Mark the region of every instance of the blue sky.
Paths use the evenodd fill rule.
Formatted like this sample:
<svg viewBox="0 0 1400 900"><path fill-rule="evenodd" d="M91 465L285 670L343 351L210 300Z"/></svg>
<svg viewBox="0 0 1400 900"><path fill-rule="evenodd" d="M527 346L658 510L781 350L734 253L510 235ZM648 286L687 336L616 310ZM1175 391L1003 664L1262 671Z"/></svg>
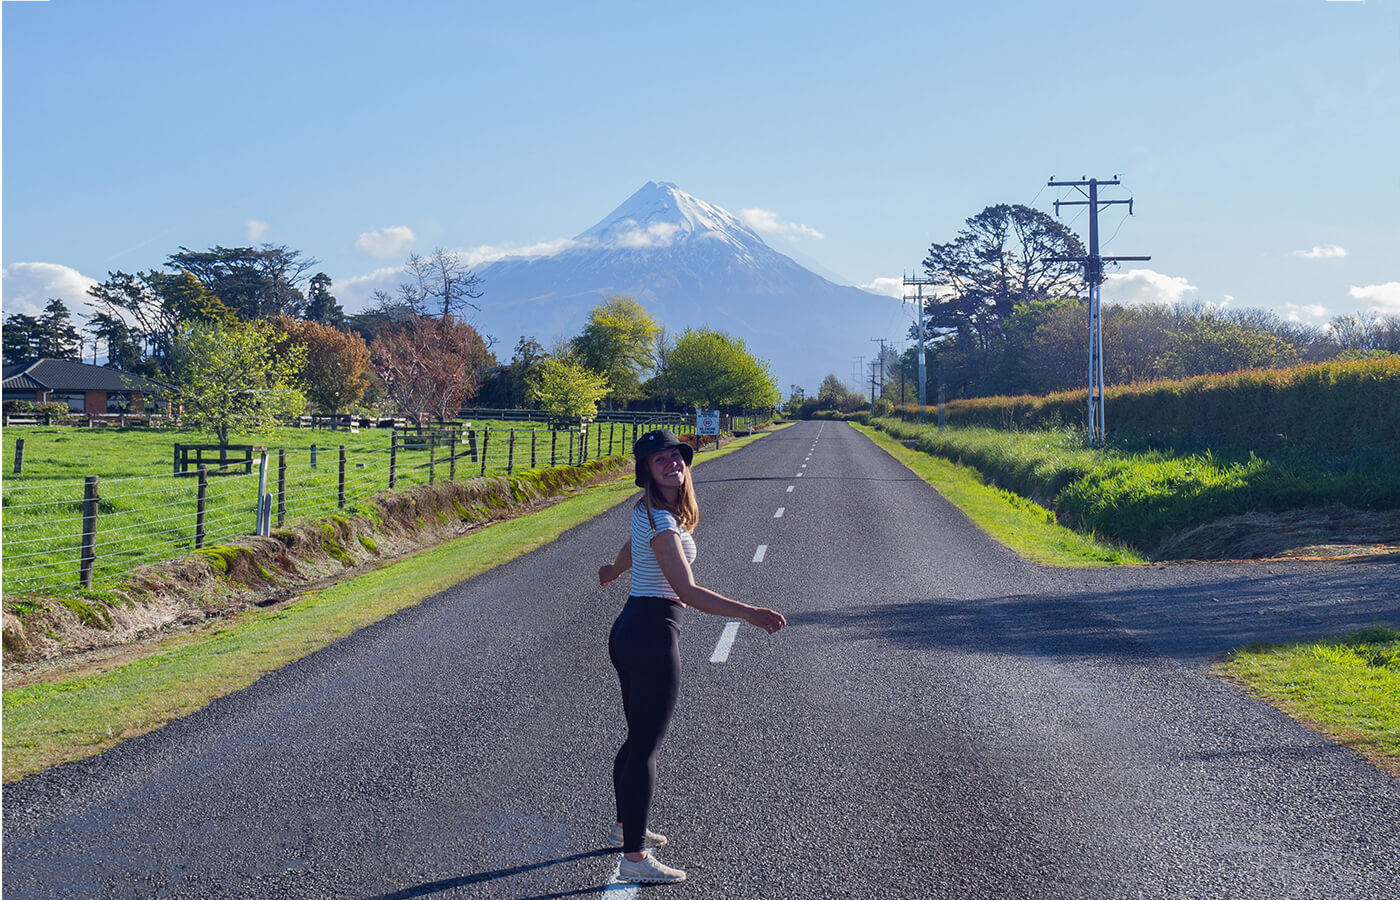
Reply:
<svg viewBox="0 0 1400 900"><path fill-rule="evenodd" d="M352 311L413 251L459 250L475 261L573 236L593 225L648 180L669 181L760 226L773 246L849 283L881 287L916 269L931 242L951 240L966 218L995 202L1028 203L1053 213L1050 178L1123 176L1115 197L1135 197L1135 217L1115 206L1101 216L1106 254L1153 256L1109 281L1104 298L1129 302L1176 299L1268 309L1310 323L1365 309L1400 312L1400 0L1174 0L1170 2L724 2L277 2L201 3L140 0L7 0L3 4L3 285L5 313L31 311L54 295L83 310L83 287L111 272L155 269L176 249L283 243L319 260ZM1084 215L1066 208L1064 218L1085 235Z"/></svg>

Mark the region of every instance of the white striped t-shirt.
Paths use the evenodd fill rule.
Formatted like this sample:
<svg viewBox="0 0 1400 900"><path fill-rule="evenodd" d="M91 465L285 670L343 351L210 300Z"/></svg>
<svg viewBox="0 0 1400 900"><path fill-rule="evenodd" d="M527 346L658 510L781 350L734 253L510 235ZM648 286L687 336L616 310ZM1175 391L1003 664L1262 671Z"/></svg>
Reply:
<svg viewBox="0 0 1400 900"><path fill-rule="evenodd" d="M660 567L650 542L655 535L668 530L679 534L687 562L693 563L696 557L696 546L693 536L682 528L673 514L660 508L652 508L652 514L657 528L653 531L646 504L640 501L635 506L631 524L632 579L630 594L634 596L649 596L679 599L677 594L666 579Z"/></svg>

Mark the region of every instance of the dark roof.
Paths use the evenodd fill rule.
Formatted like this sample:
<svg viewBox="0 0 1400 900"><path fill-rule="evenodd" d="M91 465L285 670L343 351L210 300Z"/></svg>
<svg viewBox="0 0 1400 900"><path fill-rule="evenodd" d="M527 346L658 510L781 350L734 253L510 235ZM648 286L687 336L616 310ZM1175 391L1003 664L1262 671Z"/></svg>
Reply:
<svg viewBox="0 0 1400 900"><path fill-rule="evenodd" d="M3 389L10 390L46 389L57 391L99 391L114 392L137 391L146 392L166 390L167 386L136 374L126 373L106 367L85 364L74 360L54 359L41 359L30 363L4 366Z"/></svg>

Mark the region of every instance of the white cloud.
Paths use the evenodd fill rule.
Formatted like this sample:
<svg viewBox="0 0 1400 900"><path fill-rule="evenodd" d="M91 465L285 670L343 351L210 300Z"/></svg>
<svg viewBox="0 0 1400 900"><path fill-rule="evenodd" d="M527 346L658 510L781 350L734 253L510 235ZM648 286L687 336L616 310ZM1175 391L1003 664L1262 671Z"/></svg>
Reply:
<svg viewBox="0 0 1400 900"><path fill-rule="evenodd" d="M771 234L785 236L794 241L804 237L823 239L824 235L815 229L805 225L781 220L775 212L756 208L740 210L740 219L749 227L762 234Z"/></svg>
<svg viewBox="0 0 1400 900"><path fill-rule="evenodd" d="M895 298L903 298L905 290L902 277L877 277L871 283L856 285L861 289L872 293Z"/></svg>
<svg viewBox="0 0 1400 900"><path fill-rule="evenodd" d="M1295 304L1290 302L1284 304L1286 312L1284 317L1287 321L1300 323L1321 320L1328 316L1328 310L1324 306L1316 304Z"/></svg>
<svg viewBox="0 0 1400 900"><path fill-rule="evenodd" d="M649 225L644 229L639 228L617 234L615 241L616 246L633 249L670 246L677 233L681 230L679 225L665 222L657 222Z"/></svg>
<svg viewBox="0 0 1400 900"><path fill-rule="evenodd" d="M476 268L507 258L533 258L550 257L579 246L584 246L581 242L568 238L559 238L552 240L516 248L485 245L461 252L462 259L469 267Z"/></svg>
<svg viewBox="0 0 1400 900"><path fill-rule="evenodd" d="M1310 251L1297 250L1293 251L1293 255L1306 259L1333 259L1348 256L1348 251L1339 245L1327 245L1325 246L1314 246Z"/></svg>
<svg viewBox="0 0 1400 900"><path fill-rule="evenodd" d="M31 315L39 314L50 299L60 299L74 315L85 312L85 305L88 300L87 289L100 283L67 266L41 262L17 262L5 267L0 282L5 314L20 313Z"/></svg>
<svg viewBox="0 0 1400 900"><path fill-rule="evenodd" d="M1350 288L1349 295L1354 298L1369 302L1369 310L1385 314L1400 314L1400 281L1393 281L1383 284L1364 286L1354 286Z"/></svg>
<svg viewBox="0 0 1400 900"><path fill-rule="evenodd" d="M1123 273L1111 273L1106 276L1103 291L1106 299L1128 305L1175 304L1182 302L1186 295L1198 289L1184 277L1167 275L1148 269L1136 269Z"/></svg>
<svg viewBox="0 0 1400 900"><path fill-rule="evenodd" d="M268 230L269 227L267 222L259 220L250 220L246 223L245 236L246 240L251 241L258 241L262 239Z"/></svg>
<svg viewBox="0 0 1400 900"><path fill-rule="evenodd" d="M379 230L362 233L355 242L355 248L375 258L392 258L400 255L414 244L416 237L409 226L394 226Z"/></svg>

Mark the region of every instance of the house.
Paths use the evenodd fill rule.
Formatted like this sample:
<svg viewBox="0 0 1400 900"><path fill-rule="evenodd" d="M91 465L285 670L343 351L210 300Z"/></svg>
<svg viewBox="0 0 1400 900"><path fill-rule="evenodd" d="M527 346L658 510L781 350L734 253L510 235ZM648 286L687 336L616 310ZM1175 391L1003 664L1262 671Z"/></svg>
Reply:
<svg viewBox="0 0 1400 900"><path fill-rule="evenodd" d="M3 366L3 400L7 402L15 400L37 403L66 403L70 412L96 415L153 412L159 394L170 390L169 386L140 376L101 366L91 365L68 359L40 359L36 361Z"/></svg>

